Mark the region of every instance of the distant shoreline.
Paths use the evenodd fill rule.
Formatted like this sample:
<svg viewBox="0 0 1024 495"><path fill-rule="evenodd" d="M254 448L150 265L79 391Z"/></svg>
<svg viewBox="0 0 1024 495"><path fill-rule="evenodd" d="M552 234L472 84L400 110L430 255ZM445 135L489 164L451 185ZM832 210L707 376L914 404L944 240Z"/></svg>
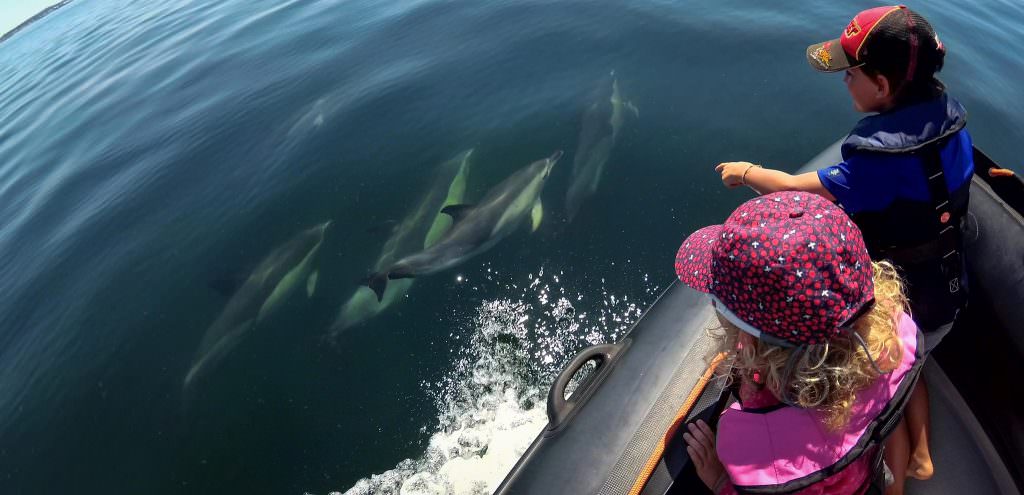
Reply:
<svg viewBox="0 0 1024 495"><path fill-rule="evenodd" d="M73 0L62 0L56 4L46 8L15 27L0 37L0 44L24 28L48 15L58 9L70 3Z"/></svg>

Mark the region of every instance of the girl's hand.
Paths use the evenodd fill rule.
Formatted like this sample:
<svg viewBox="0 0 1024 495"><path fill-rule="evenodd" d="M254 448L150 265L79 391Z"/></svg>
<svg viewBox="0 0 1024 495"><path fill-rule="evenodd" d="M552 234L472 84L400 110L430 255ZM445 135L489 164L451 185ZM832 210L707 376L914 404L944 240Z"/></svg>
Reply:
<svg viewBox="0 0 1024 495"><path fill-rule="evenodd" d="M715 434L703 420L686 425L689 431L682 434L687 445L687 452L694 463L698 476L708 488L714 491L725 474L724 468L717 455L715 447Z"/></svg>
<svg viewBox="0 0 1024 495"><path fill-rule="evenodd" d="M744 184L743 177L744 173L756 165L749 162L725 162L717 165L715 170L721 174L721 178L723 183L726 187L733 188Z"/></svg>

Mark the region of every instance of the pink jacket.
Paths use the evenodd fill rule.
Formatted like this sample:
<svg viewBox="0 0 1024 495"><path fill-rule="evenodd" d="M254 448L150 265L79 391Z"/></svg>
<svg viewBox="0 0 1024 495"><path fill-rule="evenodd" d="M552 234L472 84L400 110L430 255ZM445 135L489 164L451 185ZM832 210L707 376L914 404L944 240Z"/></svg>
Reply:
<svg viewBox="0 0 1024 495"><path fill-rule="evenodd" d="M777 405L765 407L764 397L751 397L742 407L737 401L720 417L717 438L717 452L731 481L719 493L742 493L745 488L770 489L777 486L780 492L807 494L855 494L861 491L871 473L870 456L861 455L881 426L880 416L887 412L886 406L898 396L909 392L909 383L900 387L917 360L918 332L913 320L904 313L899 322L898 331L903 347L903 357L897 368L858 393L847 426L839 431L828 431L820 411ZM770 403L778 404L778 400L770 396Z"/></svg>

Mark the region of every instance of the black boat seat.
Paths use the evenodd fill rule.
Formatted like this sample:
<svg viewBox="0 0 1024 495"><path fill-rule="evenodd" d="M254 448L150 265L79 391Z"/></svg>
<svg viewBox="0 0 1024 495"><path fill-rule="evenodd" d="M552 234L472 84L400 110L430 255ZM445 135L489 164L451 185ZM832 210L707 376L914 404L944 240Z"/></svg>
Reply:
<svg viewBox="0 0 1024 495"><path fill-rule="evenodd" d="M1020 494L1010 474L988 437L964 400L936 361L932 359L926 364L924 372L928 386L931 409L931 447L935 473L934 477L928 481L908 480L906 493L910 495L981 494Z"/></svg>

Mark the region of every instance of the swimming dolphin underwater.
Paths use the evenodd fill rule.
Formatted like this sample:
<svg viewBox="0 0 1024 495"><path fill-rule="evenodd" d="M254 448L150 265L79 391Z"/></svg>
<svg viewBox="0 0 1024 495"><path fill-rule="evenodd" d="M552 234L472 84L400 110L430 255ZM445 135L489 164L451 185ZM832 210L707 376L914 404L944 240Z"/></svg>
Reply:
<svg viewBox="0 0 1024 495"><path fill-rule="evenodd" d="M566 198L567 218L570 222L575 217L584 201L596 192L618 135L625 121L627 110L639 118L639 111L632 103L623 101L614 71L610 75L611 83L604 82L597 93L596 100L588 106L584 113L578 146L575 154L571 179Z"/></svg>
<svg viewBox="0 0 1024 495"><path fill-rule="evenodd" d="M308 296L313 296L319 272L313 269L326 230L332 222L328 221L302 232L274 250L259 263L230 299L224 309L205 334L191 366L184 380L183 387L186 391L202 376L206 374L245 338L249 335L259 322L278 309L297 288L304 285Z"/></svg>
<svg viewBox="0 0 1024 495"><path fill-rule="evenodd" d="M375 271L384 270L403 257L429 248L435 244L453 223L451 217L439 212L444 206L463 203L470 166L470 158L474 150L470 149L443 163L439 166L431 186L416 206L393 230L374 266ZM364 286L359 287L342 306L330 330L333 335L375 316L404 296L412 286L414 279L408 278L395 281L388 285L380 301L372 290Z"/></svg>
<svg viewBox="0 0 1024 495"><path fill-rule="evenodd" d="M388 280L401 279L431 274L457 265L470 258L487 250L530 220L534 232L540 224L543 214L540 195L553 167L562 155L560 150L549 157L536 161L514 173L489 191L477 205L448 205L440 211L452 217L454 224L434 245L418 253L405 257L386 268L370 275L366 283L376 294L379 301L383 300Z"/></svg>

